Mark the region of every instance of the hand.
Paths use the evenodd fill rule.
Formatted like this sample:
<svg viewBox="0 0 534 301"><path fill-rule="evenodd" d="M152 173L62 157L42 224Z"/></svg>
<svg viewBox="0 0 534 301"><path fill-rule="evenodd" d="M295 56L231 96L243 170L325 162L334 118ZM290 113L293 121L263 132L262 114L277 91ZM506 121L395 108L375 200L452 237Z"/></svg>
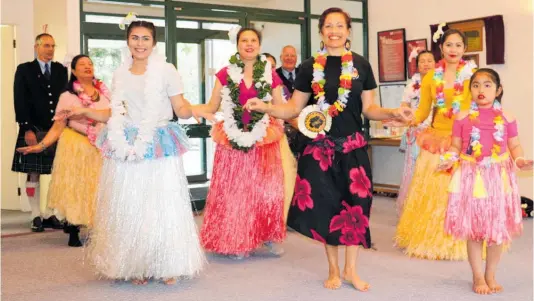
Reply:
<svg viewBox="0 0 534 301"><path fill-rule="evenodd" d="M532 170L533 168L534 163L533 160L528 160L521 157L518 158L517 157L515 163L518 169L525 171Z"/></svg>
<svg viewBox="0 0 534 301"><path fill-rule="evenodd" d="M414 118L414 114L413 110L409 107L403 106L399 107L399 108L392 110L393 119L402 120L406 122L411 122Z"/></svg>
<svg viewBox="0 0 534 301"><path fill-rule="evenodd" d="M37 140L36 136L34 132L30 130L29 130L25 132L25 141L26 145L30 146L35 145L37 145Z"/></svg>
<svg viewBox="0 0 534 301"><path fill-rule="evenodd" d="M23 154L24 155L26 155L30 153L39 153L43 151L43 149L40 145L34 144L36 145L33 145L25 147L17 148L16 151Z"/></svg>
<svg viewBox="0 0 534 301"><path fill-rule="evenodd" d="M74 120L83 118L85 113L87 112L87 108L77 107L72 107L68 109L67 109L57 112L53 119L56 121L63 121L68 119L72 119Z"/></svg>
<svg viewBox="0 0 534 301"><path fill-rule="evenodd" d="M439 163L437 167L437 170L440 171L446 171L452 168L454 164L454 161L450 160L446 161L444 161Z"/></svg>
<svg viewBox="0 0 534 301"><path fill-rule="evenodd" d="M396 118L392 119L383 120L381 124L385 127L404 127L409 125L409 123L401 119Z"/></svg>
<svg viewBox="0 0 534 301"><path fill-rule="evenodd" d="M267 113L267 111L269 108L269 104L255 97L248 100L244 107L244 109L250 112L250 111L254 111L262 113Z"/></svg>
<svg viewBox="0 0 534 301"><path fill-rule="evenodd" d="M196 121L200 124L201 122L200 118L203 118L207 120L208 121L215 123L216 121L215 115L211 113L206 112L199 107L195 106L192 106L191 108L192 114Z"/></svg>

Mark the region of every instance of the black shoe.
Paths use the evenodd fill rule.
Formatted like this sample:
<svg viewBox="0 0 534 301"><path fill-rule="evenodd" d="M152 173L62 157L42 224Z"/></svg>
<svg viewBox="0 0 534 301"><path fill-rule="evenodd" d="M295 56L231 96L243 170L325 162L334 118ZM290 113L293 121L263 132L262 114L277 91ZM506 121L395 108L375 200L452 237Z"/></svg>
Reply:
<svg viewBox="0 0 534 301"><path fill-rule="evenodd" d="M65 220L63 223L63 232L67 234L69 234L69 227L70 223L69 225L68 221Z"/></svg>
<svg viewBox="0 0 534 301"><path fill-rule="evenodd" d="M31 228L32 232L44 232L44 228L40 217L35 217L32 221Z"/></svg>
<svg viewBox="0 0 534 301"><path fill-rule="evenodd" d="M73 247L80 247L83 245L81 241L80 242L79 233L80 231L78 226L76 226L70 225L66 227L68 234L69 232L69 237L68 246Z"/></svg>
<svg viewBox="0 0 534 301"><path fill-rule="evenodd" d="M58 220L56 216L53 215L47 219L44 219L43 222L43 227L48 228L59 229L63 229L64 227L63 223L62 223Z"/></svg>

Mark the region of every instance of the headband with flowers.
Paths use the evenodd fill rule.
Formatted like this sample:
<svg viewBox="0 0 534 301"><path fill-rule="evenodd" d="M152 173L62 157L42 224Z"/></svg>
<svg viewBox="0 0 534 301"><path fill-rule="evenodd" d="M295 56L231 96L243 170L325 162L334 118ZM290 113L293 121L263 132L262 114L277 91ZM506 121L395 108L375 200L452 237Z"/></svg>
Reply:
<svg viewBox="0 0 534 301"><path fill-rule="evenodd" d="M121 30L125 30L127 25L129 25L133 22L137 20L137 13L133 12L129 12L121 21L119 25L119 27Z"/></svg>
<svg viewBox="0 0 534 301"><path fill-rule="evenodd" d="M443 22L439 24L438 27L437 31L433 34L433 42L436 43L437 43L440 38L444 33L443 28L444 27L446 26L446 23Z"/></svg>
<svg viewBox="0 0 534 301"><path fill-rule="evenodd" d="M237 44L237 35L240 30L241 30L241 26L237 25L237 26L231 28L228 33L229 39L233 44Z"/></svg>

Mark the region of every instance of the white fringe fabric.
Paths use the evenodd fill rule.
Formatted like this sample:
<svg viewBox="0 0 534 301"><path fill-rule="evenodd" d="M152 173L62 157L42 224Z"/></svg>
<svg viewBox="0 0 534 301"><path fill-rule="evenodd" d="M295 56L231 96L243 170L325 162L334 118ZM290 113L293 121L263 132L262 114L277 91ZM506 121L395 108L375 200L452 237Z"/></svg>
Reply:
<svg viewBox="0 0 534 301"><path fill-rule="evenodd" d="M204 254L199 242L198 232L194 219L187 182L181 156L173 156L158 159L133 162L105 159L101 175L94 226L91 230L88 248L88 256L100 274L107 278L128 280L148 278L161 279L177 277L192 277L201 271L206 261Z"/></svg>

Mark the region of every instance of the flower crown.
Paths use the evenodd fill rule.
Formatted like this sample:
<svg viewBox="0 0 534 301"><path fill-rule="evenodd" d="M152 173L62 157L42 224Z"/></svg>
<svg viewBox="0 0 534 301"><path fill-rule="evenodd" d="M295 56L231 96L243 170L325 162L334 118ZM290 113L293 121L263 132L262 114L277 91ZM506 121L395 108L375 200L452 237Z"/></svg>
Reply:
<svg viewBox="0 0 534 301"><path fill-rule="evenodd" d="M410 62L417 57L419 53L420 47L414 47L411 52L409 56L409 57L408 61Z"/></svg>
<svg viewBox="0 0 534 301"><path fill-rule="evenodd" d="M241 29L241 26L237 25L229 30L228 33L229 39L233 44L237 44L237 35Z"/></svg>
<svg viewBox="0 0 534 301"><path fill-rule="evenodd" d="M121 30L125 30L126 26L131 24L132 22L137 21L137 13L133 12L129 12L121 21L119 25L119 27Z"/></svg>
<svg viewBox="0 0 534 301"><path fill-rule="evenodd" d="M437 43L440 38L444 33L443 28L444 27L446 26L446 23L443 22L439 24L438 27L437 31L433 34L433 42L436 43Z"/></svg>

